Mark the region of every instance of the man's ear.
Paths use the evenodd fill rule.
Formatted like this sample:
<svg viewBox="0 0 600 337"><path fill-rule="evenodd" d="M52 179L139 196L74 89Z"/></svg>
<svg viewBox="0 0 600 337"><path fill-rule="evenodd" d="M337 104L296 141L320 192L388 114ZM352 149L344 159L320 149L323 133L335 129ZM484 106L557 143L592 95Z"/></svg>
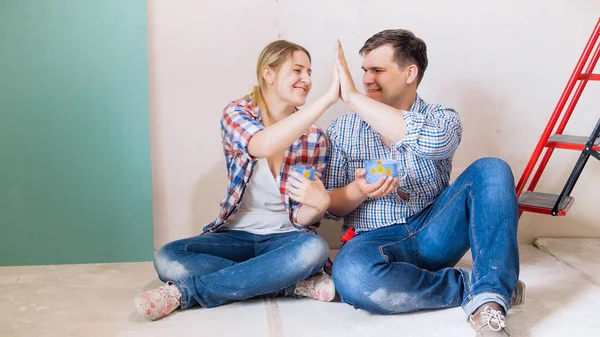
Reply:
<svg viewBox="0 0 600 337"><path fill-rule="evenodd" d="M408 66L407 66L405 72L406 70L407 74L406 84L411 84L414 82L416 82L418 77L419 71L417 66L413 64L412 64Z"/></svg>

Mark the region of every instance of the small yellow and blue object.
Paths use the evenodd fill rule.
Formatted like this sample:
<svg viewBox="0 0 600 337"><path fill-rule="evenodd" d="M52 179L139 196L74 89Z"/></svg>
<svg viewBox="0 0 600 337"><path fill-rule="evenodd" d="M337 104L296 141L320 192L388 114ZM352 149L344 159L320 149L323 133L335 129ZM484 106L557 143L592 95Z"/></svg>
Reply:
<svg viewBox="0 0 600 337"><path fill-rule="evenodd" d="M308 165L297 164L292 166L291 169L296 172L311 180L314 180L314 176L316 169L315 167Z"/></svg>
<svg viewBox="0 0 600 337"><path fill-rule="evenodd" d="M376 182L383 177L390 176L398 178L399 177L398 170L398 162L393 160L385 159L378 159L376 160L369 160L365 161L366 177L367 182L372 184Z"/></svg>

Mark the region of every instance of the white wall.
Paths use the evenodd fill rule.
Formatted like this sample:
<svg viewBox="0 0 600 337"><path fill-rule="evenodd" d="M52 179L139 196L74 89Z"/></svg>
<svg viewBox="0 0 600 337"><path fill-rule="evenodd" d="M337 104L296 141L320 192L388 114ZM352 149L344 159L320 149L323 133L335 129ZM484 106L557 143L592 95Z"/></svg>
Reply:
<svg viewBox="0 0 600 337"><path fill-rule="evenodd" d="M388 28L409 28L428 43L429 66L418 93L428 102L439 102L458 110L465 125L463 142L455 157L454 178L476 159L485 156L495 156L507 160L518 180L600 14L600 2L595 0L565 1L505 1L497 4L475 1L401 1L337 0L322 1L260 0L253 6L249 0L210 2L149 0L153 172L154 176L155 242L157 247L169 241L198 233L203 225L215 217L225 190L226 178L218 124L222 109L229 101L243 95L253 84L256 58L264 45L279 37L304 45L313 56L313 87L309 102L322 93L329 79L335 40L342 39L357 86L361 87L360 57L357 52L367 38L377 31ZM600 222L596 218L594 192L599 188L600 162L590 161L573 193L577 201L566 218L524 214L520 222L520 240L525 243L542 236L600 236ZM588 86L567 128L568 133L588 135L599 116L600 84L591 82ZM547 192L559 192L578 156L575 152L556 151L539 186ZM327 222L321 232L334 247L337 243L340 224ZM320 119L319 124L325 129L330 121L347 108L339 102Z"/></svg>
<svg viewBox="0 0 600 337"><path fill-rule="evenodd" d="M155 242L159 246L169 241L199 233L203 225L209 222L218 214L220 201L224 195L226 186L225 165L221 143L219 122L223 109L229 101L249 90L254 82L254 67L262 47L277 37L275 20L258 20L253 18L261 15L274 18L276 2L261 1L261 6L252 5L250 1L225 0L215 1L180 0L176 1L150 0L148 4L149 10L149 48L152 136L153 202L154 208Z"/></svg>

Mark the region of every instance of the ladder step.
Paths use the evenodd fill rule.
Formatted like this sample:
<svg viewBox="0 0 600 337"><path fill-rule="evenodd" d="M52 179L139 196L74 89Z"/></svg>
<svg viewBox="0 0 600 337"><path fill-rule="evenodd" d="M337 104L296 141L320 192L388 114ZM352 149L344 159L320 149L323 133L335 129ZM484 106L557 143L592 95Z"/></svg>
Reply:
<svg viewBox="0 0 600 337"><path fill-rule="evenodd" d="M521 197L519 199L519 209L522 211L544 214L552 214L552 209L558 199L559 195L527 191L522 193ZM567 196L559 206L559 211L557 216L564 216L570 208L574 201L574 197Z"/></svg>
<svg viewBox="0 0 600 337"><path fill-rule="evenodd" d="M589 80L596 81L600 80L600 74L594 74L588 73L590 74L583 73L585 74L581 74L579 77L580 80Z"/></svg>
<svg viewBox="0 0 600 337"><path fill-rule="evenodd" d="M546 144L546 147L565 149L581 151L585 148L585 145L589 139L589 137L579 136L566 135L562 134L556 134L551 136ZM599 151L600 149L600 139L597 139L593 147L594 150Z"/></svg>

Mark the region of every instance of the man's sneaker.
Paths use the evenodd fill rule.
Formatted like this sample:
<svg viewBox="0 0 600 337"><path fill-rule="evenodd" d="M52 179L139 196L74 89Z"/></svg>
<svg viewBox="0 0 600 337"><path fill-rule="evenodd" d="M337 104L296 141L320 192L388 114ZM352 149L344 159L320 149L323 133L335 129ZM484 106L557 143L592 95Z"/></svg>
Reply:
<svg viewBox="0 0 600 337"><path fill-rule="evenodd" d="M486 305L484 305L483 309L480 309L474 314L469 317L469 321L476 334L476 337L511 337L510 333L506 329L506 318L501 310L496 310Z"/></svg>
<svg viewBox="0 0 600 337"><path fill-rule="evenodd" d="M144 292L136 297L134 301L138 313L151 320L156 320L167 316L180 306L181 292L174 286L172 282L167 282L166 284L156 289Z"/></svg>
<svg viewBox="0 0 600 337"><path fill-rule="evenodd" d="M309 297L315 299L328 302L333 300L335 297L335 287L333 281L329 275L325 274L317 274L308 278L297 283L295 290L295 294L305 297Z"/></svg>
<svg viewBox="0 0 600 337"><path fill-rule="evenodd" d="M511 307L518 306L524 303L526 298L526 285L520 280L518 280L512 294L511 299Z"/></svg>

